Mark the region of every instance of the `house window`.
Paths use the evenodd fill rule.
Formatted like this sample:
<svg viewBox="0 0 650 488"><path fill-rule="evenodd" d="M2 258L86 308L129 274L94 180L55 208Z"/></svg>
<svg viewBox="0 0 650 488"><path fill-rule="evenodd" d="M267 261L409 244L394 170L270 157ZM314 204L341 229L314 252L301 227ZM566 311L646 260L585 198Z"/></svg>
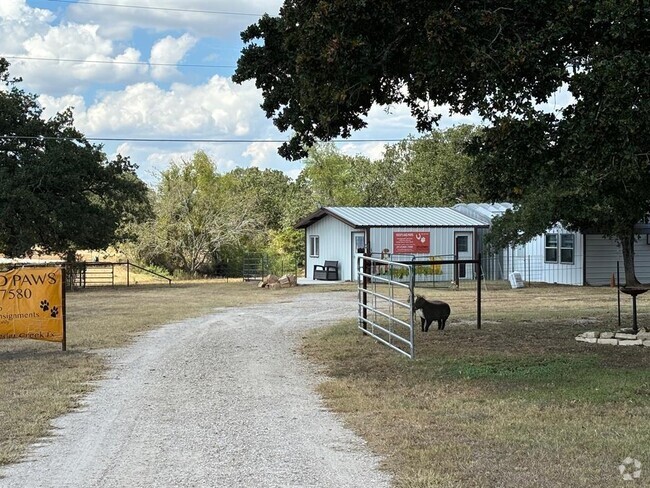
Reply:
<svg viewBox="0 0 650 488"><path fill-rule="evenodd" d="M572 234L545 234L545 263L574 264L575 240L575 236Z"/></svg>
<svg viewBox="0 0 650 488"><path fill-rule="evenodd" d="M320 246L319 245L319 236L317 235L312 235L310 236L309 237L309 253L310 257L319 257Z"/></svg>
<svg viewBox="0 0 650 488"><path fill-rule="evenodd" d="M560 237L560 262L563 264L574 264L574 249L575 245L574 239L574 235L570 234L562 234Z"/></svg>
<svg viewBox="0 0 650 488"><path fill-rule="evenodd" d="M550 263L558 263L558 234L545 234L545 262Z"/></svg>
<svg viewBox="0 0 650 488"><path fill-rule="evenodd" d="M457 236L456 239L456 251L459 253L463 253L468 252L469 248L469 243L468 236Z"/></svg>

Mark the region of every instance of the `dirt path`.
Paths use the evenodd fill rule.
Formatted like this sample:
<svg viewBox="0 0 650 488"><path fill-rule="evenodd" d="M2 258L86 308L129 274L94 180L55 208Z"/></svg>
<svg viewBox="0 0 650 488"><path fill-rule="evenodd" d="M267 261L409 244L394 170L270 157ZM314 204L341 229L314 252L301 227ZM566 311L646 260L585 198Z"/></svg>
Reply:
<svg viewBox="0 0 650 488"><path fill-rule="evenodd" d="M111 361L114 367L85 402L84 407L55 421L55 435L34 448L27 461L8 467L0 481L1 487L130 487L380 487L389 485L388 477L377 470L378 460L367 452L361 440L343 427L338 419L326 410L312 389L317 379L313 369L293 351L303 330L355 315L354 297L349 293L318 293L289 299L284 302L238 309L224 309L207 317L165 326L144 336L131 347L111 352Z"/></svg>

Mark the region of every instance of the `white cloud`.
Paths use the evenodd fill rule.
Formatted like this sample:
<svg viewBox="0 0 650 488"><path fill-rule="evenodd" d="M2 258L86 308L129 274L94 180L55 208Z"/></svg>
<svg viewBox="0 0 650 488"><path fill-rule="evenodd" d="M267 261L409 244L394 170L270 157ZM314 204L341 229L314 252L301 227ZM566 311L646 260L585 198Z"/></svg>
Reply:
<svg viewBox="0 0 650 488"><path fill-rule="evenodd" d="M136 5L146 8L131 8L118 6L134 6L133 0L113 0L110 5L71 4L67 13L72 19L81 22L100 23L102 35L116 39L129 39L134 29L147 29L159 32L170 31L187 31L197 36L225 38L239 33L246 26L257 21L258 15L266 12L276 16L282 4L282 0L240 0L236 2L225 0L185 0L181 3L176 0L139 0ZM210 12L192 12L192 10L201 10Z"/></svg>
<svg viewBox="0 0 650 488"><path fill-rule="evenodd" d="M274 142L254 142L247 146L246 150L242 154L242 156L251 157L250 166L264 169L269 167L269 162L276 158L278 143Z"/></svg>
<svg viewBox="0 0 650 488"><path fill-rule="evenodd" d="M217 136L225 136L236 137L249 134L253 121L263 124L264 117L258 106L261 100L260 95L252 83L237 85L220 76L213 76L207 83L195 86L186 84L176 83L166 90L153 83L140 83L128 86L122 90L105 93L84 111L79 109L75 111L80 128L89 134L104 135L120 135L136 137L203 138L213 138Z"/></svg>
<svg viewBox="0 0 650 488"><path fill-rule="evenodd" d="M366 157L372 160L378 160L383 157L385 150L386 142L370 142L366 143L343 143L339 144L340 151L344 154L351 156L356 156L358 155Z"/></svg>
<svg viewBox="0 0 650 488"><path fill-rule="evenodd" d="M75 113L83 113L85 110L85 102L82 96L70 94L57 98L47 95L41 95L38 99L40 104L43 109L43 114L44 118L48 119L68 108L73 107Z"/></svg>
<svg viewBox="0 0 650 488"><path fill-rule="evenodd" d="M25 85L29 90L59 95L72 92L77 92L94 83L103 83L132 82L143 76L148 70L147 66L121 63L140 63L140 52L132 47L127 47L121 52L117 52L112 41L98 35L98 25L64 24L56 26L50 26L46 32L36 33L22 42L22 56L44 59L38 60L14 60L11 70L12 74L23 77ZM80 60L79 62L53 61L57 59Z"/></svg>
<svg viewBox="0 0 650 488"><path fill-rule="evenodd" d="M48 10L28 7L25 0L2 0L0 3L0 51L5 54L19 54L23 52L22 43L31 37L35 34L42 34L49 30L49 25L55 18L54 14Z"/></svg>
<svg viewBox="0 0 650 488"><path fill-rule="evenodd" d="M168 36L156 42L151 49L150 63L171 64L175 64L182 60L187 53L197 42L197 38L186 33L178 38ZM151 66L151 73L154 79L161 80L169 78L178 75L178 71L173 66Z"/></svg>

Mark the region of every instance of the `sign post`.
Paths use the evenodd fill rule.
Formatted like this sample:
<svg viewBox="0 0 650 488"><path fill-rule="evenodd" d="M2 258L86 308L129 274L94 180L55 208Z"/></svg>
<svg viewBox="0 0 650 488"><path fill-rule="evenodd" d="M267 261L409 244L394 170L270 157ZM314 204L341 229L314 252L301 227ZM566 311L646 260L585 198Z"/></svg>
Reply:
<svg viewBox="0 0 650 488"><path fill-rule="evenodd" d="M31 339L62 343L62 351L66 350L66 326L65 281L65 274L63 269L58 267L23 267L0 273L0 339Z"/></svg>

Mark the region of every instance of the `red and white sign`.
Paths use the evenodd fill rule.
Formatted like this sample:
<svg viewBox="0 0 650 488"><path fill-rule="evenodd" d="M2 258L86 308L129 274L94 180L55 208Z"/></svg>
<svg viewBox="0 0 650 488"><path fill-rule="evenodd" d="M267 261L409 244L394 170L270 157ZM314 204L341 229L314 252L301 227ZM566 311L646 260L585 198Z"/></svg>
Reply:
<svg viewBox="0 0 650 488"><path fill-rule="evenodd" d="M393 254L426 254L430 253L430 232L393 232Z"/></svg>

